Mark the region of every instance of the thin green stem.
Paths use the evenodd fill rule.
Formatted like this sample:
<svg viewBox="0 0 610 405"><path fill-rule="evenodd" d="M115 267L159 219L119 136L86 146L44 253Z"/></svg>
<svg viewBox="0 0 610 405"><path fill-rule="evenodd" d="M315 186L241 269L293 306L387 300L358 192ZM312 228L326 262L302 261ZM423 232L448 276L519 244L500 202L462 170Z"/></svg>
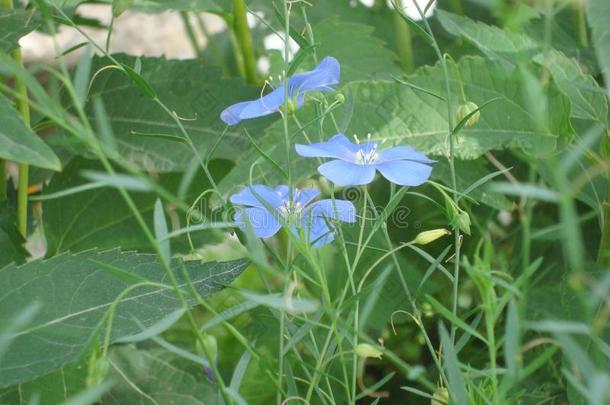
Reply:
<svg viewBox="0 0 610 405"><path fill-rule="evenodd" d="M425 27L432 40L432 45L442 67L447 95L446 99L447 103L447 117L448 127L449 151L448 159L450 168L453 193L452 192L453 201L457 206L459 198L457 190L457 178L455 166L455 140L452 135L453 131L453 108L451 100L451 90L447 62L441 51L435 36L428 22L418 4L414 3L422 17ZM455 250L454 261L454 274L452 297L452 311L453 315L457 316L457 310L459 283L461 236L459 228L454 225L454 246ZM455 341L456 325L451 323L451 339L452 343Z"/></svg>
<svg viewBox="0 0 610 405"><path fill-rule="evenodd" d="M182 20L186 34L197 57L202 62L204 62L204 56L202 47L198 43L196 35L190 20L190 16L188 12L184 11L180 11L180 16Z"/></svg>
<svg viewBox="0 0 610 405"><path fill-rule="evenodd" d="M587 48L589 47L589 44L585 11L585 3L577 1L573 5L575 12L575 17L579 42L582 47Z"/></svg>
<svg viewBox="0 0 610 405"><path fill-rule="evenodd" d="M28 209L29 166L26 164L19 164L19 175L17 197L17 227L20 234L25 238L27 237ZM30 127L30 113L27 89L24 82L19 77L15 77L15 90L21 96L16 101L17 108L25 125ZM11 53L11 55L14 61L19 65L23 66L21 50L18 48ZM14 9L13 0L3 0L1 4L3 8ZM3 187L4 192L7 187ZM2 176L4 181L4 176Z"/></svg>
<svg viewBox="0 0 610 405"><path fill-rule="evenodd" d="M410 29L407 23L401 17L399 13L394 13L394 23L395 33L397 52L399 56L401 65L403 69L406 73L410 73L414 71L413 55L412 38ZM402 7L402 0L397 0L397 4Z"/></svg>
<svg viewBox="0 0 610 405"><path fill-rule="evenodd" d="M233 27L236 34L243 59L246 79L249 83L257 83L256 59L254 54L253 43L247 20L247 9L244 0L233 0Z"/></svg>

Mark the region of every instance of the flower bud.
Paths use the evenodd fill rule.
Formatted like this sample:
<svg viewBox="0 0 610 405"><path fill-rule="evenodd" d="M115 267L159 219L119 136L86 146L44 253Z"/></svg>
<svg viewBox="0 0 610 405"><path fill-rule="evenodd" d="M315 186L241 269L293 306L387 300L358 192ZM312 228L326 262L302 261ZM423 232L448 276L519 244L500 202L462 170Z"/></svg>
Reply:
<svg viewBox="0 0 610 405"><path fill-rule="evenodd" d="M356 346L355 351L358 356L362 358L374 358L381 359L383 352L379 349L369 344L365 343L361 343Z"/></svg>
<svg viewBox="0 0 610 405"><path fill-rule="evenodd" d="M86 378L86 386L89 387L97 386L103 382L108 374L109 370L109 363L105 356L91 360L95 363L89 365L89 372Z"/></svg>
<svg viewBox="0 0 610 405"><path fill-rule="evenodd" d="M472 102L468 102L459 106L456 112L456 122L459 123L467 116L478 109L478 105ZM475 112L465 123L464 127L469 127L475 124L479 121L480 117L480 111Z"/></svg>
<svg viewBox="0 0 610 405"><path fill-rule="evenodd" d="M469 215L466 211L460 210L454 221L454 226L455 226L463 232L468 235L470 235L470 225L471 223Z"/></svg>
<svg viewBox="0 0 610 405"><path fill-rule="evenodd" d="M417 235L414 241L416 244L425 245L434 241L446 235L452 234L449 230L442 228L438 228L440 229L435 229L421 232Z"/></svg>
<svg viewBox="0 0 610 405"><path fill-rule="evenodd" d="M431 405L444 405L449 404L449 394L447 388L443 387L438 387L431 400Z"/></svg>
<svg viewBox="0 0 610 405"><path fill-rule="evenodd" d="M340 104L344 103L345 101L345 96L341 93L337 93L335 96L335 103Z"/></svg>
<svg viewBox="0 0 610 405"><path fill-rule="evenodd" d="M198 340L197 344L197 348L199 353L203 355L209 354L212 358L216 358L218 353L218 347L216 338L213 335L207 334L202 337L203 348Z"/></svg>

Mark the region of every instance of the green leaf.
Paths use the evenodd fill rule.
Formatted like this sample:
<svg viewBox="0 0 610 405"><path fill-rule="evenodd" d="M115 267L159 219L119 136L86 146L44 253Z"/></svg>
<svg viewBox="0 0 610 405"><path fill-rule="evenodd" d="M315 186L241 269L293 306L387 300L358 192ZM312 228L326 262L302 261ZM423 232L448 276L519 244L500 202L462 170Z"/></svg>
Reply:
<svg viewBox="0 0 610 405"><path fill-rule="evenodd" d="M43 168L54 170L61 170L61 164L59 159L48 145L24 123L20 115L6 98L0 95L0 117L2 117L2 124L0 127L0 158L2 158L20 163L24 163Z"/></svg>
<svg viewBox="0 0 610 405"><path fill-rule="evenodd" d="M466 332L482 341L487 344L487 340L477 331L465 322L456 316L433 297L429 295L426 295L426 299L437 312L448 320L454 325L462 329Z"/></svg>
<svg viewBox="0 0 610 405"><path fill-rule="evenodd" d="M134 1L135 0L113 0L112 5L112 12L114 17L117 17L127 10L133 5Z"/></svg>
<svg viewBox="0 0 610 405"><path fill-rule="evenodd" d="M489 57L500 59L513 65L515 55L522 57L524 61L529 59L529 56L541 48L539 44L526 35L497 27L474 21L467 17L457 15L441 10L436 10L435 15L445 30L455 36L459 36L466 39L478 48Z"/></svg>
<svg viewBox="0 0 610 405"><path fill-rule="evenodd" d="M6 53L10 52L18 47L18 40L25 35L34 30L40 25L40 19L38 14L32 11L0 9L0 52Z"/></svg>
<svg viewBox="0 0 610 405"><path fill-rule="evenodd" d="M63 197L45 201L44 229L47 242L47 253L51 255L67 251L76 252L94 248L107 249L119 247L125 250L137 250L143 252L151 252L152 247L140 229L134 215L122 198L118 190L104 187L100 187ZM101 170L97 163L82 159L75 159L65 167L64 171L53 176L43 195L58 193L87 183L82 177L81 172L85 169ZM153 193L132 193L132 198L148 225L152 230L154 207L157 196ZM203 175L197 175L189 188L184 201L190 204L204 190L210 188ZM182 179L182 175L177 173L167 173L160 176L159 183L175 194ZM228 166L220 162L213 162L210 166L211 173L218 178L225 174ZM208 242L214 239L214 234L210 232L198 232L192 234L196 243ZM174 251L184 251L187 245L184 237L171 240ZM186 221L184 214L175 216L178 221L172 224L186 227ZM206 209L207 199L200 208Z"/></svg>
<svg viewBox="0 0 610 405"><path fill-rule="evenodd" d="M592 30L592 36L598 61L605 79L608 97L610 98L610 86L607 84L610 83L610 48L608 45L610 42L610 2L603 0L590 0L587 12L587 18Z"/></svg>
<svg viewBox="0 0 610 405"><path fill-rule="evenodd" d="M548 66L554 81L561 92L569 98L572 106L571 113L572 118L592 121L601 123L606 125L608 116L608 101L604 95L604 91L593 77L584 73L580 65L574 60L557 51L550 51L545 54L541 54L535 57L534 61L539 64ZM545 56L547 59L545 63Z"/></svg>
<svg viewBox="0 0 610 405"><path fill-rule="evenodd" d="M169 352L157 349L149 350L139 350L132 346L122 346L112 350L109 357L110 366L110 377L118 383L103 397L103 403L121 405L125 404L136 405L147 405L152 403L163 404L170 404L199 405L220 403L217 394L217 386L207 381L203 370L199 365L192 363Z"/></svg>
<svg viewBox="0 0 610 405"><path fill-rule="evenodd" d="M166 275L154 255L144 255L113 250L104 252L90 251L78 254L63 254L47 260L30 262L20 267L11 265L0 270L0 325L31 302L41 302L44 306L27 328L14 336L10 351L0 364L0 386L6 386L34 379L76 359L85 349L93 333L103 333L106 325L99 329L98 325L115 300L130 284L101 268L96 262L101 262L127 270L157 283L165 283ZM153 286L143 286L133 290L120 301L115 314L111 335L111 341L132 335L153 324L181 306L172 289ZM234 280L244 270L248 263L245 259L229 262L217 263L183 262L195 288L204 297L219 291ZM180 286L186 288L187 282L181 279ZM180 264L176 259L172 264L173 269ZM136 316L140 323L132 321Z"/></svg>
<svg viewBox="0 0 610 405"><path fill-rule="evenodd" d="M325 20L312 28L315 40L315 52L319 59L329 55L337 58L341 66L341 83L357 80L390 78L394 75L401 75L402 71L398 64L398 57L394 52L388 49L383 41L372 35L374 28L368 25L340 20L337 16ZM313 67L313 61L310 60L308 67ZM300 52L307 52L305 49Z"/></svg>
<svg viewBox="0 0 610 405"><path fill-rule="evenodd" d="M163 172L183 170L195 156L188 144L170 141L160 136L145 136L149 134L185 138L173 117L149 97L153 94L179 118L201 157L205 158L226 128L223 140L216 149L213 157L232 159L251 149L250 141L240 132L242 127L248 128L252 134L257 134L273 120L278 119L279 114L266 119L253 120L239 126L227 128L220 118L220 112L231 104L260 97L261 87L246 86L241 79L224 79L220 68L205 66L196 60L167 60L163 58L141 58L141 78L151 89L144 94L125 73L112 69L99 73L91 88L90 97L100 96L106 109L107 120L110 124L122 157L126 160L140 165L149 171ZM135 58L122 55L114 55L118 62L125 66L134 66ZM108 59L95 58L93 72L111 63ZM94 123L97 119L93 106L88 106L87 115Z"/></svg>
<svg viewBox="0 0 610 405"><path fill-rule="evenodd" d="M462 129L456 138L455 155L458 159L474 159L491 150L510 148L519 148L535 156L544 156L564 147L573 137L573 130L569 120L570 102L552 83L548 88L548 114L552 117L547 128L541 129L529 108L530 103L523 90L524 83L518 69L508 68L502 63L479 57L465 57L458 64L467 99L479 105L495 98L500 99L488 105L481 111L481 118L475 125ZM396 82L376 81L348 83L341 91L353 99L353 106L341 106L333 113L338 121L348 108L353 108L352 118L345 132L350 138L354 133L363 139L369 132L373 139L384 141L383 147L404 143L432 156L446 156L449 152L447 110L445 102L435 97ZM220 185L224 189L248 181L251 165L259 160L253 171L253 182L278 182L282 180L278 172L270 165L264 162L256 151L242 155L234 170ZM294 143L309 143L327 139L338 131L329 117L324 120L324 127L320 130L318 125L308 125L316 116L315 108L310 104L296 113L305 130L300 130L292 122L289 128ZM257 142L259 147L268 152L269 156L280 165L285 165L287 161L284 145L283 125L279 122L269 127L265 136ZM442 68L438 65L419 69L408 81L438 94L446 94ZM289 158L293 165L295 178L308 177L315 173L320 160L300 157L293 152ZM458 106L460 90L455 68L448 70L453 105Z"/></svg>

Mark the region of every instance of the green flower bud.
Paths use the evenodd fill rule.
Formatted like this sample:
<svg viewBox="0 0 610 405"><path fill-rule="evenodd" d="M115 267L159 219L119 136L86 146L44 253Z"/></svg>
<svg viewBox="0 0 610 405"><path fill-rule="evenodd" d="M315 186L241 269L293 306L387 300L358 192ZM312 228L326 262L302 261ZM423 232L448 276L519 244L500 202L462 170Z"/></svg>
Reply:
<svg viewBox="0 0 610 405"><path fill-rule="evenodd" d="M463 232L468 235L470 235L470 225L471 223L469 215L466 211L460 210L454 221L454 226L455 226Z"/></svg>
<svg viewBox="0 0 610 405"><path fill-rule="evenodd" d="M216 338L213 335L207 334L202 337L203 347L200 341L197 342L197 349L198 353L202 355L209 354L211 357L211 361L214 361L217 355L218 351L218 346Z"/></svg>
<svg viewBox="0 0 610 405"><path fill-rule="evenodd" d="M447 388L443 387L438 387L431 400L431 405L445 405L449 404L449 394Z"/></svg>
<svg viewBox="0 0 610 405"><path fill-rule="evenodd" d="M381 359L383 352L379 349L369 344L365 343L361 343L356 346L355 351L358 356L364 359L372 357L373 358Z"/></svg>
<svg viewBox="0 0 610 405"><path fill-rule="evenodd" d="M436 229L420 232L416 237L414 241L416 244L425 245L434 241L446 235L450 235L452 233L448 230L443 228L438 228L440 229Z"/></svg>
<svg viewBox="0 0 610 405"><path fill-rule="evenodd" d="M470 114L478 109L478 105L472 102L468 102L459 106L456 112L456 122L459 123ZM478 122L480 118L480 111L478 111L474 114L466 121L464 126L468 127L472 126Z"/></svg>
<svg viewBox="0 0 610 405"><path fill-rule="evenodd" d="M93 360L94 364L90 367L89 372L86 378L86 383L87 387L91 387L96 386L102 383L105 379L108 374L110 366L108 361L105 357L101 357Z"/></svg>

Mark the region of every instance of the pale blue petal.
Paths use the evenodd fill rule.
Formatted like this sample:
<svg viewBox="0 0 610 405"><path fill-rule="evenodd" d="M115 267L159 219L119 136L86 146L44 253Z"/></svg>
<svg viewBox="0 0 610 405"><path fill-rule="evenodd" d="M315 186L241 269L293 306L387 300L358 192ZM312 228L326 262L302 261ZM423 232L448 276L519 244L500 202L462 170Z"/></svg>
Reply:
<svg viewBox="0 0 610 405"><path fill-rule="evenodd" d="M421 163L403 160L398 160L374 165L386 179L396 184L406 186L417 186L427 181L431 174L432 168L431 166Z"/></svg>
<svg viewBox="0 0 610 405"><path fill-rule="evenodd" d="M289 197L289 187L286 185L281 185L277 187L276 187L274 191L283 199L281 200L287 200Z"/></svg>
<svg viewBox="0 0 610 405"><path fill-rule="evenodd" d="M240 111L239 119L247 119L265 116L278 111L280 107L284 104L285 100L284 87L280 86L270 93L256 100L252 101Z"/></svg>
<svg viewBox="0 0 610 405"><path fill-rule="evenodd" d="M340 66L338 61L332 57L325 57L314 70L297 74L291 77L289 80L290 95L294 98L294 95L308 91L319 90L327 91L332 90L328 87L339 83L340 79Z"/></svg>
<svg viewBox="0 0 610 405"><path fill-rule="evenodd" d="M230 199L231 203L236 204L261 208L266 208L266 205L261 200L265 201L270 206L273 208L279 207L283 201L282 195L277 192L273 189L264 185L253 185L245 188L240 192L231 196Z"/></svg>
<svg viewBox="0 0 610 405"><path fill-rule="evenodd" d="M234 125L238 124L241 120L241 114L244 108L250 105L251 101L247 101L245 102L241 102L230 106L221 112L221 117L222 121L229 125Z"/></svg>
<svg viewBox="0 0 610 405"><path fill-rule="evenodd" d="M401 160L409 160L422 163L435 163L436 161L430 159L422 153L409 146L396 146L398 147L393 147L382 150L379 153L379 157L376 163L382 163L390 161Z"/></svg>
<svg viewBox="0 0 610 405"><path fill-rule="evenodd" d="M342 186L363 185L372 182L375 176L375 167L368 165L360 165L340 160L337 160L325 163L318 167L318 171L336 185Z"/></svg>
<svg viewBox="0 0 610 405"><path fill-rule="evenodd" d="M330 243L334 240L334 228L330 227L327 222L323 217L314 217L312 218L305 218L302 220L301 227L306 237L306 242L312 244L312 246L317 247ZM299 235L298 231L295 230L297 235Z"/></svg>
<svg viewBox="0 0 610 405"><path fill-rule="evenodd" d="M297 154L304 157L314 157L335 158L351 162L355 162L355 152L348 146L347 146L343 140L340 140L336 137L342 137L348 142L344 135L336 135L327 142L314 143L309 145L297 144L296 149Z"/></svg>
<svg viewBox="0 0 610 405"><path fill-rule="evenodd" d="M296 204L300 204L303 207L307 206L310 202L320 194L320 190L310 188L310 189L295 190L294 201Z"/></svg>
<svg viewBox="0 0 610 405"><path fill-rule="evenodd" d="M263 208L247 208L236 212L234 219L235 221L241 229L245 231L247 229L246 220L250 223L257 237L264 238L268 238L276 234L281 227L281 224L275 216L267 210Z"/></svg>
<svg viewBox="0 0 610 405"><path fill-rule="evenodd" d="M326 200L321 200L314 203L308 208L308 212L304 214L304 216L319 217L326 217L326 218L339 220L344 222L353 223L356 221L356 209L354 205L351 201L344 200L340 200L324 199Z"/></svg>

